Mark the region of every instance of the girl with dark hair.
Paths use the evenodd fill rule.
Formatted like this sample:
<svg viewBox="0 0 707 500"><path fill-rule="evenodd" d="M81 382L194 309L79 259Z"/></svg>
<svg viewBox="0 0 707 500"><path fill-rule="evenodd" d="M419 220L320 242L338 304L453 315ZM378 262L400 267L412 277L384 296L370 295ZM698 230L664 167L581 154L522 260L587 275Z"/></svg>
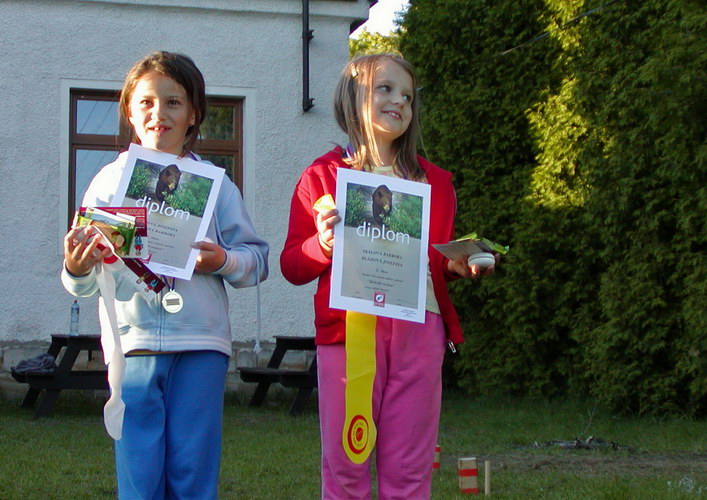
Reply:
<svg viewBox="0 0 707 500"><path fill-rule="evenodd" d="M181 308L163 307L163 300L146 300L128 281L116 273L115 308L126 364L121 396L125 406L121 437L115 441L116 468L119 498L124 499L216 499L218 493L224 389L232 342L225 282L236 288L256 285L267 277L268 246L256 233L237 187L224 176L205 241L193 243L200 251L192 278L188 280L175 279L169 287L181 296ZM120 96L121 118L132 125L133 140L148 148L182 157L200 158L192 152L206 111L204 77L189 57L168 52L155 52L138 61L129 72ZM89 226L70 230L64 239L64 267L61 280L68 291L77 296L91 296L98 291L95 266L108 254L108 250L99 251L97 238ZM120 158L102 169L92 181L81 205L95 207L110 206L119 181L124 160ZM102 331L111 332L104 300L99 301Z"/></svg>

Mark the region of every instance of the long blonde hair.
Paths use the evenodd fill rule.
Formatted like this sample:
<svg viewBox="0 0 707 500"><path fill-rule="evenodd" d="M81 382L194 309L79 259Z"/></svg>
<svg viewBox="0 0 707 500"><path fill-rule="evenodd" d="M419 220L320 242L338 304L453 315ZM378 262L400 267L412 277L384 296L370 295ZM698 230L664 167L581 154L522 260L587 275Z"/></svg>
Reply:
<svg viewBox="0 0 707 500"><path fill-rule="evenodd" d="M410 76L413 82L412 117L409 125L405 132L393 142L394 156L393 167L397 174L403 178L413 180L422 180L425 175L417 159L417 144L420 133L419 122L418 82L414 69L410 63L400 56L392 53L384 53L359 56L348 63L343 69L335 92L334 105L334 112L337 123L348 136L350 145L354 149L345 160L353 169L363 170L368 166L379 166L383 165L374 137L374 130L371 118L373 83L376 71L384 59L389 59L400 65Z"/></svg>

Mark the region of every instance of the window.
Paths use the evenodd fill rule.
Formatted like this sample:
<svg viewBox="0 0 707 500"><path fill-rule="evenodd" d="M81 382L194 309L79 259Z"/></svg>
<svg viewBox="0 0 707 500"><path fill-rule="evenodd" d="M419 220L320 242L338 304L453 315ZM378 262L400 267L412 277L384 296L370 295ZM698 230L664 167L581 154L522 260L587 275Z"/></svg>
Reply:
<svg viewBox="0 0 707 500"><path fill-rule="evenodd" d="M69 189L68 204L69 224L82 199L83 195L91 180L102 167L115 159L128 142L130 131L126 125L119 124L118 92L101 90L70 89L70 108ZM226 173L243 193L242 152L243 135L242 131L243 99L230 97L206 97L209 107L206 120L201 127L201 139L195 150L202 158L226 169Z"/></svg>
<svg viewBox="0 0 707 500"><path fill-rule="evenodd" d="M201 127L201 140L198 144L195 151L204 159L210 161L214 164L225 168L228 176L239 188L243 193L243 154L242 150L243 136L242 131L243 99L239 99L219 97L209 97L207 117Z"/></svg>
<svg viewBox="0 0 707 500"><path fill-rule="evenodd" d="M74 212L80 203L84 193L94 175L99 171L102 166L114 160L125 141L127 131L121 131L118 122L118 96L116 91L105 91L75 90L71 93L69 170L69 217L72 218Z"/></svg>

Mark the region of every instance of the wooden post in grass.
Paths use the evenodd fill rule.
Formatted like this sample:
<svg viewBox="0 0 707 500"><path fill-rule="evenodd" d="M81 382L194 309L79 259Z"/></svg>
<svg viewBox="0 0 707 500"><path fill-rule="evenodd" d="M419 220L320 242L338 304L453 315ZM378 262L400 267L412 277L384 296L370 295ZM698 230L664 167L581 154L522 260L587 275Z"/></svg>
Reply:
<svg viewBox="0 0 707 500"><path fill-rule="evenodd" d="M485 464L484 469L484 477L485 495L491 495L491 462L487 459L484 464Z"/></svg>
<svg viewBox="0 0 707 500"><path fill-rule="evenodd" d="M462 493L467 494L479 494L478 481L478 472L477 461L475 457L471 457L469 458L458 458L458 466L459 486Z"/></svg>
<svg viewBox="0 0 707 500"><path fill-rule="evenodd" d="M439 469L440 466L441 448L439 444L438 443L435 447L435 451L434 456L433 463L432 467L434 472Z"/></svg>

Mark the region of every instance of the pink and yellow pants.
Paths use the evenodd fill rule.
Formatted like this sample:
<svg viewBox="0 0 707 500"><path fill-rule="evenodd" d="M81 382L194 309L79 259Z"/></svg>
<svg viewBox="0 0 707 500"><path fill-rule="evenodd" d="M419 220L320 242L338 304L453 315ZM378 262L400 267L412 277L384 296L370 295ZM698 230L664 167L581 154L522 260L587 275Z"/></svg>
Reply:
<svg viewBox="0 0 707 500"><path fill-rule="evenodd" d="M379 500L398 499L413 500L430 498L433 460L438 431L442 385L441 371L445 348L445 335L441 316L427 311L425 324L378 317L375 330L376 352L376 373L373 386L373 419L377 427L376 468ZM345 417L346 354L344 344L319 345L317 349L319 409L322 450L321 472L322 480L322 500L371 499L371 474L370 459L358 465L350 461L342 447L342 435Z"/></svg>

